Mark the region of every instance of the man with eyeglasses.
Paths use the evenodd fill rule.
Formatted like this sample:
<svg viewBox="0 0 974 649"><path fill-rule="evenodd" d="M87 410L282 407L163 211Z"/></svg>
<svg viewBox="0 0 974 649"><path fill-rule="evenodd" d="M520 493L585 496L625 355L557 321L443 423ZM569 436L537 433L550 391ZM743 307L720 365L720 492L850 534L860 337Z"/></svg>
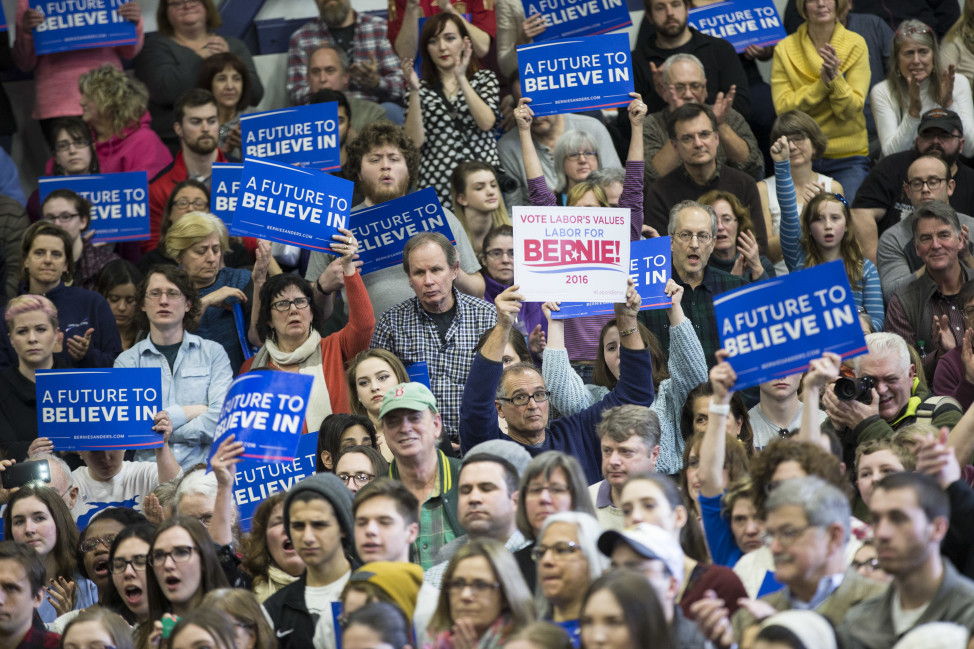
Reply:
<svg viewBox="0 0 974 649"><path fill-rule="evenodd" d="M865 256L877 263L877 247L880 237L888 230L909 217L920 201L911 196L906 184L910 166L920 156L930 155L945 160L949 167L949 177L955 180L953 192L938 200L948 201L959 213L970 214L974 208L974 170L965 165L957 163L965 144L962 122L954 111L938 107L924 113L919 123L913 149L883 157L871 170L855 195L851 210L857 233Z"/></svg>
<svg viewBox="0 0 974 649"><path fill-rule="evenodd" d="M933 377L940 358L948 351L962 344L966 327L959 296L962 286L974 277L974 269L960 262L960 257L967 245L956 211L947 203L932 201L922 205L911 217L915 250L923 264L925 273L891 295L886 311L885 330L899 334L908 344L920 349L926 376Z"/></svg>
<svg viewBox="0 0 974 649"><path fill-rule="evenodd" d="M603 480L589 486L589 493L596 509L597 518L605 530L621 530L624 526L624 516L622 510L615 504L621 502L622 488L629 477L655 471L660 452L661 425L658 415L648 407L636 405L622 405L605 410L596 431L600 441Z"/></svg>
<svg viewBox="0 0 974 649"><path fill-rule="evenodd" d="M971 255L970 232L974 230L974 218L958 212L950 200L957 187L957 183L951 174L948 163L938 156L923 155L917 158L909 166L903 188L911 203L913 211L902 220L885 231L880 238L877 253L877 262L884 298L888 302L899 292L926 272L925 263L921 258L915 245L914 231L915 213L923 206L937 202L950 205L957 215L959 225L967 230L966 234L962 232L964 244L959 251L962 262L969 266L974 266L974 259Z"/></svg>
<svg viewBox="0 0 974 649"><path fill-rule="evenodd" d="M753 228L752 234L756 240L762 255L769 256L767 226L772 221L762 206L755 180L745 173L719 162L717 154L721 140L718 120L713 109L704 104L690 102L670 111L667 117L666 125L671 147L676 151L680 165L651 184L647 184L644 205L645 223L660 234L666 229L670 208L681 201L694 200L711 190L719 189L733 193L750 212Z"/></svg>
<svg viewBox="0 0 974 649"><path fill-rule="evenodd" d="M139 328L149 332L146 338L121 354L115 361L115 367L159 368L162 376L162 409L157 414L157 424L162 422L171 426L172 452L179 466L187 470L195 464L207 462L220 410L233 377L227 352L219 344L190 333L188 329L194 326L201 310L198 295L186 272L174 266L155 266L138 287L137 296ZM159 450L136 451L135 460L151 461ZM160 466L160 481L165 481L175 475ZM105 471L109 469L109 462L105 460ZM162 480L163 472L170 477Z"/></svg>
<svg viewBox="0 0 974 649"><path fill-rule="evenodd" d="M197 180L209 187L213 162L228 162L223 151L218 145L219 137L218 109L216 100L210 91L197 88L185 92L175 103L173 128L179 140L180 148L173 162L150 180L149 193L150 221L150 239L142 242L142 253L150 252L157 246L165 207L172 191L177 184L189 178ZM194 211L209 212L209 205L193 205Z"/></svg>
<svg viewBox="0 0 974 649"><path fill-rule="evenodd" d="M0 606L0 649L57 649L60 645L60 636L56 633L48 631L41 622L35 623L35 612L47 596L45 567L41 558L31 546L9 540L0 541L0 592L4 593Z"/></svg>
<svg viewBox="0 0 974 649"><path fill-rule="evenodd" d="M619 382L604 399L575 414L550 421L549 396L543 377L532 363L517 363L504 368L502 364L505 347L524 300L516 285L506 288L495 300L497 321L480 350L475 356L463 392L460 427L461 448L464 453L481 442L502 438L497 418L507 421L507 435L534 456L549 450L559 450L577 458L590 484L601 479L601 452L596 427L603 412L609 408L626 404L650 406L655 396L652 378L652 361L639 333L636 320L641 300L630 279L625 302L614 304L621 345Z"/></svg>
<svg viewBox="0 0 974 649"><path fill-rule="evenodd" d="M760 621L777 612L788 610L812 610L822 615L835 625L841 623L850 607L882 593L885 585L864 578L855 571L847 571L846 547L849 542L851 513L848 497L836 487L817 477L809 476L784 481L770 493L765 503L766 523L763 539L774 558L775 578L786 587L739 608L732 619L728 619L726 603L714 598L706 598L692 604L692 611L701 629L716 646L726 648L737 642L749 647Z"/></svg>
<svg viewBox="0 0 974 649"><path fill-rule="evenodd" d="M659 178L668 174L680 166L681 160L676 150L670 143L666 128L667 117L674 110L686 103L707 103L707 79L703 64L694 54L680 53L668 57L662 65L663 85L665 92L666 107L647 116L644 124L645 157L648 162L645 167L645 186L649 186ZM736 89L732 86L728 93L717 93L712 107L717 121L720 140L717 155L717 165L726 165L743 172L758 181L763 178L763 156L753 132L744 117L732 107Z"/></svg>
<svg viewBox="0 0 974 649"><path fill-rule="evenodd" d="M889 649L909 630L929 622L953 622L971 630L974 626L974 582L960 574L954 566L941 556L941 544L948 535L951 512L950 501L935 478L919 473L897 473L885 477L875 486L871 507L871 518L880 566L893 580L879 596L854 606L836 631L844 649ZM961 471L955 466L957 480Z"/></svg>
<svg viewBox="0 0 974 649"><path fill-rule="evenodd" d="M714 364L716 350L721 348L713 305L714 298L721 293L741 287L746 283L744 279L712 267L708 263L714 248L714 240L717 230L717 217L712 207L688 200L674 204L670 211L667 231L672 238L671 247L672 279L683 287L681 306L688 319L692 322L704 352L709 367ZM670 331L669 317L664 309L642 311L638 319L655 333L664 349L669 349Z"/></svg>

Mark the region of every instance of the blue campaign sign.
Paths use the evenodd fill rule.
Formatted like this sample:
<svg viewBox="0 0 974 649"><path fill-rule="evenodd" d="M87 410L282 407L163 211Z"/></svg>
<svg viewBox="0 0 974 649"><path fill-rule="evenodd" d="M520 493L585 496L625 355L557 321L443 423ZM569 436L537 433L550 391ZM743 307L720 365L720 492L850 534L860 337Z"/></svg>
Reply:
<svg viewBox="0 0 974 649"><path fill-rule="evenodd" d="M318 432L316 431L300 436L292 462L261 462L253 460L245 460L237 465L234 492L234 497L239 513L239 523L243 532L250 532L254 514L260 503L275 493L287 491L294 484L315 473Z"/></svg>
<svg viewBox="0 0 974 649"><path fill-rule="evenodd" d="M429 372L429 367L427 362L416 362L411 364L406 368L410 381L420 383L424 385L428 388L431 388Z"/></svg>
<svg viewBox="0 0 974 649"><path fill-rule="evenodd" d="M531 108L536 116L585 111L627 105L632 99L629 95L634 89L628 34L604 34L589 37L540 43L517 47L517 53L522 95L531 99Z"/></svg>
<svg viewBox="0 0 974 649"><path fill-rule="evenodd" d="M164 436L152 430L155 414L161 407L161 370L157 368L107 368L79 370L37 370L36 375L36 387L38 436L52 439L56 451L138 449L162 447Z"/></svg>
<svg viewBox="0 0 974 649"><path fill-rule="evenodd" d="M34 48L37 55L41 55L83 49L119 46L133 44L138 41L135 24L119 15L117 9L130 0L30 0L29 6L44 13L44 21L34 29Z"/></svg>
<svg viewBox="0 0 974 649"><path fill-rule="evenodd" d="M867 352L856 304L842 260L837 260L768 280L720 295L713 300L722 346L730 355L729 361L738 375L734 390L741 390L769 380L801 372L825 352L834 352L845 359Z"/></svg>
<svg viewBox="0 0 974 649"><path fill-rule="evenodd" d="M623 0L522 0L526 17L541 13L546 26L545 31L533 40L536 42L602 34L632 25L629 9Z"/></svg>
<svg viewBox="0 0 974 649"><path fill-rule="evenodd" d="M738 53L742 52L752 45L761 47L774 44L785 38L786 33L773 0L727 0L725 1L689 10L688 23L698 31L729 41Z"/></svg>
<svg viewBox="0 0 974 649"><path fill-rule="evenodd" d="M431 186L415 192L353 213L350 218L350 229L360 244L359 260L364 262L360 270L362 275L386 268L401 265L403 260L403 250L407 241L414 235L426 231L439 232L455 244L455 238L435 191Z"/></svg>
<svg viewBox="0 0 974 649"><path fill-rule="evenodd" d="M259 461L290 462L296 457L295 453L302 431L313 380L311 375L277 371L261 371L242 374L232 382L225 398L215 432L210 457L216 452L222 438L230 434L235 435L235 441L243 442L245 449L242 458Z"/></svg>
<svg viewBox="0 0 974 649"><path fill-rule="evenodd" d="M332 235L338 234L338 229L347 227L354 183L314 169L303 169L264 160L246 159L243 166L231 230L234 235L254 237L331 253Z"/></svg>
<svg viewBox="0 0 974 649"><path fill-rule="evenodd" d="M240 119L241 133L244 157L267 159L287 164L296 164L326 171L340 170L340 150L339 146L337 101L279 110L242 115Z"/></svg>
<svg viewBox="0 0 974 649"><path fill-rule="evenodd" d="M211 212L217 216L229 227L232 223L240 187L240 180L244 168L242 163L213 163L211 179Z"/></svg>
<svg viewBox="0 0 974 649"><path fill-rule="evenodd" d="M2 5L0 5L0 32L4 32L8 31L8 27L4 11Z"/></svg>
<svg viewBox="0 0 974 649"><path fill-rule="evenodd" d="M44 201L48 194L57 189L68 189L84 197L92 204L90 229L94 232L91 241L96 242L106 242L144 240L150 237L147 172L143 171L93 175L41 177L38 181L40 201Z"/></svg>
<svg viewBox="0 0 974 649"><path fill-rule="evenodd" d="M630 242L630 275L641 298L641 310L668 308L673 301L665 294L665 288L671 272L671 237L667 236ZM567 319L593 315L606 315L614 313L614 305L610 303L584 302L586 303L561 303L559 312L552 312L553 319Z"/></svg>

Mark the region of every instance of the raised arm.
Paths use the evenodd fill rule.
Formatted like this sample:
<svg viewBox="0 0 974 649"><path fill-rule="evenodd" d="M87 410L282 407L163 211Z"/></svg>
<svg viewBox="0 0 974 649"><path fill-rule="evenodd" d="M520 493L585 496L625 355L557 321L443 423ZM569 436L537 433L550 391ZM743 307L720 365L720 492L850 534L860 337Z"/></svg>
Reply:
<svg viewBox="0 0 974 649"><path fill-rule="evenodd" d="M546 302L542 308L548 322L547 343L543 353L542 368L542 376L551 393L550 399L553 406L564 416L572 415L594 404L595 400L571 365L564 341L564 320L551 318L552 312L560 310L559 302Z"/></svg>
<svg viewBox="0 0 974 649"><path fill-rule="evenodd" d="M803 380L802 389L803 405L801 421L798 437L798 441L808 441L820 446L822 434L819 419L821 390L838 377L842 361L840 356L831 352L826 352L820 359L812 360Z"/></svg>
<svg viewBox="0 0 974 649"><path fill-rule="evenodd" d="M413 58L402 58L402 71L407 83L408 91L408 103L406 113L405 132L413 141L417 149L421 149L425 139L422 108L420 93L420 82L414 66Z"/></svg>
<svg viewBox="0 0 974 649"><path fill-rule="evenodd" d="M528 104L531 102L530 98L522 97L514 111L514 116L520 139L526 179L530 180L536 178L543 178L544 174L531 134L531 127L533 119L533 112Z"/></svg>
<svg viewBox="0 0 974 649"><path fill-rule="evenodd" d="M232 533L233 517L233 489L235 481L236 465L241 461L239 456L244 452L243 442L237 442L234 435L230 434L223 439L211 459L210 464L217 482L217 491L213 511L213 516L208 531L213 542L221 546L231 543L233 539Z"/></svg>
<svg viewBox="0 0 974 649"><path fill-rule="evenodd" d="M789 145L787 137L783 136L771 145L771 155L774 161L776 190L781 213L780 230L780 239L783 256L790 271L800 270L804 265L804 253L801 247L801 229L797 205L797 195L790 172L789 151Z"/></svg>
<svg viewBox="0 0 974 649"><path fill-rule="evenodd" d="M177 477L181 473L181 468L172 451L169 441L173 432L172 423L166 410L160 410L155 414L153 430L163 434L163 445L154 450L157 467L159 485Z"/></svg>
<svg viewBox="0 0 974 649"><path fill-rule="evenodd" d="M726 437L727 419L730 412L730 402L733 395L733 387L737 377L735 371L727 361L728 353L722 349L716 352L715 356L717 363L710 371L710 379L713 390L709 411L708 424L699 451L699 467L700 495L708 497L716 497L721 495L726 487L723 472L726 454Z"/></svg>

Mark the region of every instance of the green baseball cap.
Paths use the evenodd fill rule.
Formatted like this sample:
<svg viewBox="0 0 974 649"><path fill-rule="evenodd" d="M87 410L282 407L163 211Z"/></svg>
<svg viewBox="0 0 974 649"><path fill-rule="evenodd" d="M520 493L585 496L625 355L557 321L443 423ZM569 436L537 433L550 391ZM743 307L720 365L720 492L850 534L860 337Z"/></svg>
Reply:
<svg viewBox="0 0 974 649"><path fill-rule="evenodd" d="M380 419L393 410L400 409L408 409L416 411L430 410L434 413L438 413L436 398L426 386L417 382L399 383L384 395L379 415Z"/></svg>

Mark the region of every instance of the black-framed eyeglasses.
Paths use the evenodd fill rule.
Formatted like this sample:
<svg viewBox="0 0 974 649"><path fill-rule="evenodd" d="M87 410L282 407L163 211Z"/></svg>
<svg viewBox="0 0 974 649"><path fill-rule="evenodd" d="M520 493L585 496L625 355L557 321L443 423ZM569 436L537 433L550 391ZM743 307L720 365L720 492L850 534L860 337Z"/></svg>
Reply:
<svg viewBox="0 0 974 649"><path fill-rule="evenodd" d="M365 473L358 473L352 474L344 473L340 473L336 476L348 486L350 480L354 480L355 484L361 487L371 482L376 477L375 474Z"/></svg>
<svg viewBox="0 0 974 649"><path fill-rule="evenodd" d="M202 4L202 0L169 0L166 7L180 9L197 5Z"/></svg>
<svg viewBox="0 0 974 649"><path fill-rule="evenodd" d="M941 184L947 180L945 177L938 177L934 176L926 179L921 179L917 178L910 180L906 183L912 191L916 192L921 191L925 184L930 190L935 190L939 188Z"/></svg>
<svg viewBox="0 0 974 649"><path fill-rule="evenodd" d="M456 578L446 581L446 589L453 594L460 594L469 587L476 595L482 595L497 589L501 586L499 582L489 582L485 580L477 579L469 581L463 578Z"/></svg>
<svg viewBox="0 0 974 649"><path fill-rule="evenodd" d="M207 201L203 199L197 199L191 200L187 198L180 198L174 201L173 205L181 209L185 209L190 206L199 211L207 210L209 206Z"/></svg>
<svg viewBox="0 0 974 649"><path fill-rule="evenodd" d="M114 558L109 565L109 569L112 574L119 574L124 573L130 564L135 571L145 571L148 561L148 557L144 554L135 555L129 560L119 557Z"/></svg>
<svg viewBox="0 0 974 649"><path fill-rule="evenodd" d="M270 305L272 309L281 312L289 311L292 304L299 310L308 308L310 304L310 299L306 297L300 297L292 300L282 300L275 302Z"/></svg>
<svg viewBox="0 0 974 649"><path fill-rule="evenodd" d="M68 151L72 147L80 149L90 147L92 141L82 138L78 138L70 140L62 140L56 143L54 146L55 151L61 153Z"/></svg>
<svg viewBox="0 0 974 649"><path fill-rule="evenodd" d="M44 219L48 221L60 224L67 223L76 218L80 217L79 213L66 213L54 214L45 214Z"/></svg>
<svg viewBox="0 0 974 649"><path fill-rule="evenodd" d="M577 543L570 541L562 541L549 546L539 544L535 545L531 552L531 558L536 562L540 561L550 549L553 552L555 557L560 559L565 558L581 551L581 547Z"/></svg>
<svg viewBox="0 0 974 649"><path fill-rule="evenodd" d="M558 484L538 484L534 485L528 485L525 489L528 497L540 497L546 490L552 498L570 494L570 490L567 486Z"/></svg>
<svg viewBox="0 0 974 649"><path fill-rule="evenodd" d="M175 563L187 563L192 557L193 553L199 551L193 546L174 546L171 551L167 552L162 550L155 550L149 555L148 559L149 565L163 565L168 558L172 558Z"/></svg>
<svg viewBox="0 0 974 649"><path fill-rule="evenodd" d="M508 402L519 407L524 406L532 399L539 404L545 402L550 398L551 392L549 391L538 391L532 394L521 393L510 398L502 397L497 397L498 400Z"/></svg>
<svg viewBox="0 0 974 649"><path fill-rule="evenodd" d="M114 542L116 535L112 534L101 538L94 538L88 539L79 545L80 550L82 553L86 553L95 550L99 544L103 545L106 549L110 549L112 543Z"/></svg>

